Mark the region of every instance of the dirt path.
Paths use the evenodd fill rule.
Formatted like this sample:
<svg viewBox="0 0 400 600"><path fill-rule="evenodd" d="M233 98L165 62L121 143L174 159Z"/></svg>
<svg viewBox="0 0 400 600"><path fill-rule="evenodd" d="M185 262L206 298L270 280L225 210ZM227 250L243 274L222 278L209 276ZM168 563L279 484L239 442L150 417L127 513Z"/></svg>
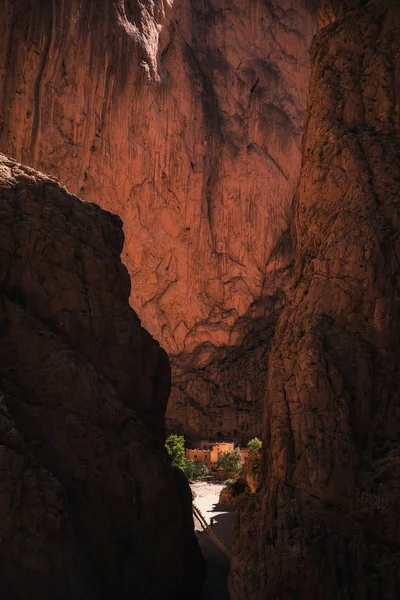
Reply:
<svg viewBox="0 0 400 600"><path fill-rule="evenodd" d="M229 600L229 596L227 583L227 579L229 572L229 560L221 551L217 549L207 534L203 532L199 524L195 518L195 524L196 532L202 552L208 564L208 570L206 582L204 588L204 600ZM195 504L200 510L207 522L210 523L213 517L213 528L215 532L226 545L230 546L232 539L232 526L233 514L225 511L222 511L217 508L220 492L224 484L212 482L196 482L191 484Z"/></svg>

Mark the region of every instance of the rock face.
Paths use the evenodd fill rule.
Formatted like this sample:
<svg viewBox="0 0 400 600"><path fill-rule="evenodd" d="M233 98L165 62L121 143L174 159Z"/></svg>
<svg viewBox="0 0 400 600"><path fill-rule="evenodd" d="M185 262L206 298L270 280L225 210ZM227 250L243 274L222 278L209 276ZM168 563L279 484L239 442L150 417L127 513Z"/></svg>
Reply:
<svg viewBox="0 0 400 600"><path fill-rule="evenodd" d="M170 430L186 434L193 440L208 439L240 441L245 444L250 439L260 434L262 418L262 405L261 400L265 395L267 375L267 358L271 345L277 320L282 309L285 297L284 286L289 280L290 269L282 269L280 274L274 272L275 286L279 280L283 286L275 290L276 294L253 305L247 316L240 321L240 325L246 333L239 346L215 348L211 343L202 345L193 353L175 358L172 362L172 387L167 413L167 425Z"/></svg>
<svg viewBox="0 0 400 600"><path fill-rule="evenodd" d="M398 1L334 2L325 1L320 23L325 26L316 37L312 49L313 70L310 88L308 120L303 148L303 165L294 212L296 255L292 296L280 319L270 360L263 426L264 440L263 485L258 497L241 511L237 520L231 580L232 599L274 600L395 599L400 596L399 502L400 498L400 336L400 246L399 237L400 215L400 14Z"/></svg>
<svg viewBox="0 0 400 600"><path fill-rule="evenodd" d="M170 405L170 426L179 423L199 437L220 431L228 435L241 426L233 415L231 397L238 398L244 418L243 431L259 432L259 408L248 385L244 394L238 373L231 370L225 356L236 350L253 327L253 314L277 286L273 273L289 264L291 257L275 251L289 225L290 205L299 174L301 154L300 146L309 74L308 49L315 26L316 0L222 0L194 2L190 0L103 0L58 0L4 0L0 30L0 149L27 164L53 175L84 200L94 201L123 217L126 241L123 260L134 280L131 303L145 326L171 355L179 355L174 369L177 379ZM208 355L205 391L200 398L196 391L204 353ZM223 407L226 427L217 424ZM248 370L252 370L253 354L249 355ZM215 393L216 385L226 391Z"/></svg>
<svg viewBox="0 0 400 600"><path fill-rule="evenodd" d="M163 418L169 390L169 368L167 356L144 329L129 304L130 284L128 273L119 260L124 241L120 219L67 193L55 181L0 155L0 328L0 559L1 593L5 600L24 600L31 598L77 600L139 597L153 600L197 597L201 584L201 563L194 537L190 501L180 476L170 467L163 444Z"/></svg>
<svg viewBox="0 0 400 600"><path fill-rule="evenodd" d="M224 508L231 510L236 510L241 503L248 500L250 495L256 493L260 482L260 451L252 451L247 456L240 471L233 482L229 482L221 491L219 498L219 504Z"/></svg>

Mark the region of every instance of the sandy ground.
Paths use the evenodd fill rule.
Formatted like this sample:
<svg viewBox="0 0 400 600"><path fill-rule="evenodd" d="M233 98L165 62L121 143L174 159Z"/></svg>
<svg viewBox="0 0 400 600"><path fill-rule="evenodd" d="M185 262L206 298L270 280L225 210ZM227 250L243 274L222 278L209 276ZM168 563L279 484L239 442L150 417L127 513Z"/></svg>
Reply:
<svg viewBox="0 0 400 600"><path fill-rule="evenodd" d="M207 534L203 531L195 518L195 526L196 532L203 555L207 561L208 567L207 579L204 588L204 600L229 600L229 595L227 583L227 579L229 572L229 559L216 547ZM193 482L191 487L194 498L194 503L199 509L208 523L210 523L212 517L214 522L213 527L216 533L227 546L231 546L232 536L232 528L233 514L225 511L222 511L217 508L220 492L225 484L213 482Z"/></svg>
<svg viewBox="0 0 400 600"><path fill-rule="evenodd" d="M194 503L199 509L209 524L212 517L215 519L218 515L227 514L226 511L222 511L217 508L220 493L225 485L224 483L214 482L201 481L197 482L194 482L190 484L194 499ZM201 531L201 529L196 520L195 527Z"/></svg>

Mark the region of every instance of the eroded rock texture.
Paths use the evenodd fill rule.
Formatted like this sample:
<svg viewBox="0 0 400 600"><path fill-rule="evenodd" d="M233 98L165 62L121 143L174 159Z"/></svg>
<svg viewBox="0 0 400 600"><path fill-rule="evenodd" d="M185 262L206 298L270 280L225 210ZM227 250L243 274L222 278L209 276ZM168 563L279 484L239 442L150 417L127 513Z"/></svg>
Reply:
<svg viewBox="0 0 400 600"><path fill-rule="evenodd" d="M300 167L300 145L309 73L308 49L314 29L316 0L216 0L98 1L4 0L0 30L0 148L23 162L55 176L83 199L94 201L123 217L126 240L123 260L135 282L130 300L145 326L171 355L181 355L177 363L179 396L176 407L174 393L171 402L171 425L185 407L179 423L188 422L191 430L201 436L202 413L194 407L198 400L210 417L206 425L219 420L219 409L213 414L211 406L227 404L213 389L224 378L228 396L236 395L241 383L236 372L226 373L225 363L220 367L220 357L239 345L252 327L252 306L273 292L265 288L276 267L276 247L288 226L289 210ZM218 374L207 387L205 397L213 400L208 406L181 383L182 377L194 388L204 361L195 362L203 343ZM239 396L245 414L249 396ZM246 429L255 429L256 409ZM237 428L233 421L225 431ZM189 364L181 374L180 364Z"/></svg>
<svg viewBox="0 0 400 600"><path fill-rule="evenodd" d="M325 2L321 23L331 22L318 34L312 48L313 71L310 89L308 122L303 150L303 165L295 208L296 262L292 297L280 320L270 360L264 419L263 489L256 500L241 511L237 521L231 584L232 599L296 600L394 600L400 596L399 546L400 454L400 328L400 246L399 237L400 215L400 2L375 0L367 2Z"/></svg>
<svg viewBox="0 0 400 600"><path fill-rule="evenodd" d="M170 466L163 445L163 418L169 390L169 367L166 355L141 325L129 304L130 284L128 273L119 258L124 243L120 219L67 193L56 182L0 155L0 391L0 563L1 595L7 600L26 600L30 598L77 600L119 598L168 599L197 597L201 584L201 563L194 538L189 490Z"/></svg>
<svg viewBox="0 0 400 600"><path fill-rule="evenodd" d="M260 434L262 419L262 400L265 396L267 377L267 359L271 346L277 321L285 301L286 289L290 280L291 268L287 267L274 271L266 286L270 295L265 294L261 300L253 304L246 315L234 325L241 342L231 347L225 346L217 348L211 343L202 344L194 353L184 354L172 360L172 386L167 412L167 425L170 430L186 434L191 440L208 439L223 439L240 441L245 444L252 438ZM285 235L282 240L286 249L286 256L290 257L292 250L289 237Z"/></svg>
<svg viewBox="0 0 400 600"><path fill-rule="evenodd" d="M228 481L226 486L221 490L219 498L219 504L224 508L231 510L235 510L244 502L249 500L251 494L255 494L259 487L260 479L260 465L261 451L253 451L248 454L245 460L240 471L233 482Z"/></svg>

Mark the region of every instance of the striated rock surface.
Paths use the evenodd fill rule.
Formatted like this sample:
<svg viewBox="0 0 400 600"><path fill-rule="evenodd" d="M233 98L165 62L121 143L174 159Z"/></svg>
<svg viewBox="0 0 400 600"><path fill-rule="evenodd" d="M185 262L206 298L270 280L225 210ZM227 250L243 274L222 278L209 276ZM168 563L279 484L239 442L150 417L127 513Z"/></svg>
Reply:
<svg viewBox="0 0 400 600"><path fill-rule="evenodd" d="M292 297L281 316L269 362L269 375L264 412L263 488L255 500L242 509L237 519L231 580L231 597L235 600L335 600L394 600L400 596L399 502L400 498L400 248L399 237L400 215L400 6L398 0L359 2L333 2L325 1L321 24L327 23L315 39L312 49L313 70L310 88L308 121L304 140L302 173L294 210L296 257Z"/></svg>
<svg viewBox="0 0 400 600"><path fill-rule="evenodd" d="M124 1L66 0L4 0L0 33L0 149L62 181L74 193L122 216L126 240L123 260L135 282L130 300L145 326L171 355L180 355L174 368L177 383L171 398L169 417L171 426L177 421L198 435L242 429L232 412L231 396L238 397L244 419L243 432L259 430L258 408L249 405L250 392L237 392L242 384L223 357L238 348L252 328L252 313L277 286L273 273L286 266L292 257L285 255L278 265L275 250L289 224L290 205L299 174L301 154L300 146L309 74L308 48L314 31L316 0L222 0L194 2L190 0ZM205 351L209 353L206 390L201 397L195 392L204 360L196 361ZM224 429L211 423L220 421L221 408L228 424ZM222 395L215 393L215 385L226 390ZM245 370L252 370L252 353Z"/></svg>
<svg viewBox="0 0 400 600"><path fill-rule="evenodd" d="M130 284L128 273L120 261L123 239L120 219L72 196L51 179L0 155L0 392L0 558L1 594L6 600L26 600L30 598L84 600L143 598L155 600L198 597L201 584L201 562L193 532L190 493L185 483L171 467L163 447L163 418L170 386L168 357L144 329L129 304Z"/></svg>

